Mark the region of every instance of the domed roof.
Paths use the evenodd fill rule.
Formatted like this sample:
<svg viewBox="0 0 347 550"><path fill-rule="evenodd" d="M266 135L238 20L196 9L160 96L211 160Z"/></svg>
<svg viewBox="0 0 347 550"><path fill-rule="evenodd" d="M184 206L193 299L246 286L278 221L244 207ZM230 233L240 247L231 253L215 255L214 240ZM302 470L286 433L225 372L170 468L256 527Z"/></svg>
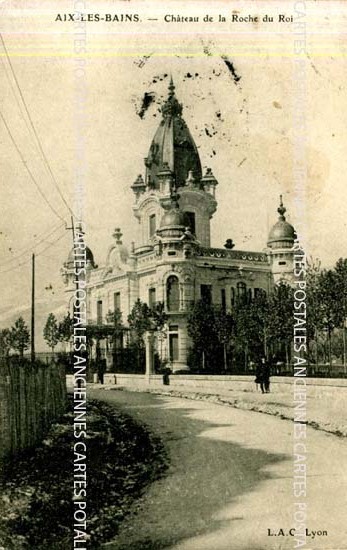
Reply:
<svg viewBox="0 0 347 550"><path fill-rule="evenodd" d="M72 248L69 253L68 258L66 264L65 263L66 268L71 269L74 267L74 248ZM93 254L89 247L86 247L86 262L90 262L91 267L96 267Z"/></svg>
<svg viewBox="0 0 347 550"><path fill-rule="evenodd" d="M294 241L295 237L295 231L292 225L285 221L279 220L272 228L269 234L269 242L283 240L289 240Z"/></svg>
<svg viewBox="0 0 347 550"><path fill-rule="evenodd" d="M285 216L286 209L283 204L282 200L282 196L280 196L280 205L277 210L280 215L278 220L271 229L269 233L268 242L268 246L272 248L278 243L278 247L285 243L288 245L292 245L296 237L296 233L294 228L291 224L287 222Z"/></svg>
<svg viewBox="0 0 347 550"><path fill-rule="evenodd" d="M158 174L165 166L173 173L175 182L177 187L184 186L189 171L191 170L198 181L202 176L202 171L201 164L197 148L188 128L182 117L182 106L178 101L174 92L175 88L171 79L168 98L161 109L163 117L152 141L149 151L148 156L145 161L147 169L146 178L150 185L156 188L159 188L158 178Z"/></svg>

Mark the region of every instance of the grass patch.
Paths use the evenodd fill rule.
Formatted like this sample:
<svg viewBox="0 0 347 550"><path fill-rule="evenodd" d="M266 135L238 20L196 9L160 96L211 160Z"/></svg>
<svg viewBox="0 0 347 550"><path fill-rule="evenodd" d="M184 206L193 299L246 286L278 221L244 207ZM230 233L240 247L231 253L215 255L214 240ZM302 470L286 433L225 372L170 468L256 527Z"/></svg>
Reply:
<svg viewBox="0 0 347 550"><path fill-rule="evenodd" d="M0 499L0 545L7 550L21 550L34 548L38 550L64 550L73 546L73 503L72 499L73 483L73 423L72 400L69 401L69 410L59 423L54 424L42 444L33 451L21 455L11 466L2 487ZM130 510L133 503L143 492L146 486L163 475L167 467L167 458L160 440L128 416L107 404L94 400L88 402L87 515L88 548L96 548L117 534L120 524Z"/></svg>

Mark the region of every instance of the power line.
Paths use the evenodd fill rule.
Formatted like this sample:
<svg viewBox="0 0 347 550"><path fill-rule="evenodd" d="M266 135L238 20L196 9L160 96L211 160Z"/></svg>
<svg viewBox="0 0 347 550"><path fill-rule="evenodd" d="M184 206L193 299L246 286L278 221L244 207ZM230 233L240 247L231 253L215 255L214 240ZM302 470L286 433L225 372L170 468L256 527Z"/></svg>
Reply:
<svg viewBox="0 0 347 550"><path fill-rule="evenodd" d="M48 230L44 230L36 234L36 232L33 236L34 240L37 239L43 238L46 234L47 235ZM23 251L28 249L28 247L29 246L25 245L16 250L16 254L20 253ZM52 229L52 231L62 227L62 223L57 223L59 224L54 225ZM7 236L8 235L4 235L5 239ZM34 242L33 247L36 246Z"/></svg>
<svg viewBox="0 0 347 550"><path fill-rule="evenodd" d="M32 130L36 139L37 144L41 153L42 157L52 179L53 183L66 207L67 207L71 215L75 215L67 202L64 196L54 175L46 155L44 151L39 137L37 133L28 108L23 94L12 64L8 51L3 38L2 34L0 33L1 40L5 53L11 69L12 74L22 101Z"/></svg>
<svg viewBox="0 0 347 550"><path fill-rule="evenodd" d="M18 107L20 111L21 116L30 134L31 128L27 119L25 116L24 110L22 105L19 100L15 90L15 88L11 79L9 75L8 70L5 64L4 58L1 55L1 61L4 68L7 79L11 87L12 92L15 99Z"/></svg>
<svg viewBox="0 0 347 550"><path fill-rule="evenodd" d="M32 246L30 247L26 247L24 251L24 249L22 249L23 251L16 255L12 258L2 263L2 266L6 265L12 262L17 260L21 257L29 252L30 252L36 247L47 239L62 227L65 224L59 224L58 226L49 233L44 233L44 237L42 238Z"/></svg>
<svg viewBox="0 0 347 550"><path fill-rule="evenodd" d="M65 223L64 219L51 204L48 200L40 187L31 171L26 162L19 148L16 143L16 142L4 117L2 112L0 110L0 115L11 139L17 152L20 157L22 162L30 176L31 179L42 197L52 211L59 219Z"/></svg>
<svg viewBox="0 0 347 550"><path fill-rule="evenodd" d="M3 265L17 259L25 254L30 251L31 251L38 246L57 231L67 224L61 224L61 223L53 229L49 233L46 231L41 234L41 232L38 237L42 237L40 239L31 246L23 247L18 251L19 253L14 256L13 257L2 264Z"/></svg>
<svg viewBox="0 0 347 550"><path fill-rule="evenodd" d="M35 254L36 257L41 255L42 254L49 248L53 246L58 242L66 235L65 230L64 233L59 236L56 240L51 243L39 252ZM28 259L18 264L18 265L6 270L0 271L0 274L3 274L14 271L31 261L31 255Z"/></svg>

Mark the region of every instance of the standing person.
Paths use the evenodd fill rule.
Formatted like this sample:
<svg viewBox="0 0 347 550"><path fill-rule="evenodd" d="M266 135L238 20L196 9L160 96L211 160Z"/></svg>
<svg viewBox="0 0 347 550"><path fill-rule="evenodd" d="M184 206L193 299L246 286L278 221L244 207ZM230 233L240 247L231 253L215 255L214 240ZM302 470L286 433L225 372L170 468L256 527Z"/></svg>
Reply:
<svg viewBox="0 0 347 550"><path fill-rule="evenodd" d="M98 381L100 384L104 384L104 375L106 371L106 359L102 359L100 358L98 363L97 365Z"/></svg>
<svg viewBox="0 0 347 550"><path fill-rule="evenodd" d="M265 392L268 393L270 392L270 367L269 363L264 360L264 384Z"/></svg>
<svg viewBox="0 0 347 550"><path fill-rule="evenodd" d="M265 394L265 360L262 356L260 363L258 362L257 364L256 373L255 384L256 382L256 387L258 390L258 383L260 386L261 392Z"/></svg>
<svg viewBox="0 0 347 550"><path fill-rule="evenodd" d="M165 368L163 372L163 384L166 385L170 385L170 378L171 370L169 368Z"/></svg>

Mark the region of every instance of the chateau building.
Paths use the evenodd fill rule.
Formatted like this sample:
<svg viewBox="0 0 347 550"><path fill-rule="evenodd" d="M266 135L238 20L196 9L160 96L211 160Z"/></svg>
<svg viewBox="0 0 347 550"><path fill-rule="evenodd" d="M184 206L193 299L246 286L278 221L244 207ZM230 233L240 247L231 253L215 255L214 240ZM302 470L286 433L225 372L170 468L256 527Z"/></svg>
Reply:
<svg viewBox="0 0 347 550"><path fill-rule="evenodd" d="M216 191L218 183L210 168L203 175L199 154L192 136L182 116L182 106L176 98L174 86L171 80L167 101L162 105L162 119L150 145L148 155L145 159L145 174L138 176L132 187L134 194L134 214L137 220L137 233L134 245L130 251L123 245L120 228L113 233L114 241L108 251L105 263L99 267L95 265L92 252L87 248L87 319L89 323L101 324L106 322L107 312L120 309L124 323L138 298L152 307L156 302L163 302L168 316L166 344L161 348L174 372L187 370L187 356L190 345L187 329L187 317L193 303L203 298L230 311L238 295L245 294L250 298L263 291L269 293L275 284L281 280L291 281L293 276L293 247L295 236L294 228L285 219L285 209L281 199L278 211L280 217L270 231L266 251L252 252L234 249L231 239L227 240L224 248L211 248L210 235L210 222L217 209ZM73 249L64 265L63 274L70 302L74 290Z"/></svg>

